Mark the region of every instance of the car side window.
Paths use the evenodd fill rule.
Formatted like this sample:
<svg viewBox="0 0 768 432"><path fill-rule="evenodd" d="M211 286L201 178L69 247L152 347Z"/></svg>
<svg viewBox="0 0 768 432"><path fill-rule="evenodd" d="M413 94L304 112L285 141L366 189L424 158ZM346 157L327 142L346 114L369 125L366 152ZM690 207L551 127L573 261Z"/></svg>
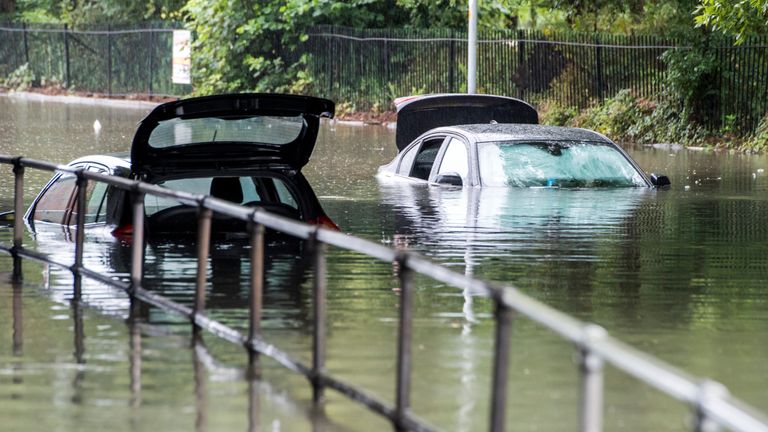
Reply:
<svg viewBox="0 0 768 432"><path fill-rule="evenodd" d="M108 185L105 183L88 180L86 188L86 208L85 223L90 223L105 222L107 211L107 205L106 201L107 195ZM69 221L71 225L76 225L77 208L75 204L72 212L72 216ZM107 170L92 166L87 170L105 174Z"/></svg>
<svg viewBox="0 0 768 432"><path fill-rule="evenodd" d="M461 178L464 184L467 184L467 179L469 170L468 163L468 155L466 145L460 140L455 138L451 138L447 145L447 147L439 167L437 174L454 173L458 174Z"/></svg>
<svg viewBox="0 0 768 432"><path fill-rule="evenodd" d="M427 180L431 171L433 165L435 161L436 157L444 138L440 136L440 138L425 140L422 144L414 160L410 174L411 177Z"/></svg>
<svg viewBox="0 0 768 432"><path fill-rule="evenodd" d="M59 177L44 193L35 206L33 218L36 221L60 224L64 224L67 220L69 211L74 200L74 193L76 186L76 179L75 175L65 174Z"/></svg>
<svg viewBox="0 0 768 432"><path fill-rule="evenodd" d="M420 145L415 145L410 149L401 157L400 164L396 173L404 176L408 176L410 174L413 162L420 147Z"/></svg>

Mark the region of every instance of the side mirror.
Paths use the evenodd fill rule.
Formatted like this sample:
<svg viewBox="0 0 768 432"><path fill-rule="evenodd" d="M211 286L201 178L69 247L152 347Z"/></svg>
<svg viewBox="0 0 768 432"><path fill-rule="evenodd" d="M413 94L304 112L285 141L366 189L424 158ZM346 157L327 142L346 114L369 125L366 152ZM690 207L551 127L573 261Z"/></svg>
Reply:
<svg viewBox="0 0 768 432"><path fill-rule="evenodd" d="M14 211L6 211L8 212L4 212L0 213L0 226L12 226L15 220L15 215Z"/></svg>
<svg viewBox="0 0 768 432"><path fill-rule="evenodd" d="M651 182L655 188L660 188L667 187L671 185L671 181L666 175L651 173L650 176Z"/></svg>
<svg viewBox="0 0 768 432"><path fill-rule="evenodd" d="M435 180L435 183L442 185L463 186L463 182L461 177L458 173L452 172L447 172L449 173L438 174Z"/></svg>

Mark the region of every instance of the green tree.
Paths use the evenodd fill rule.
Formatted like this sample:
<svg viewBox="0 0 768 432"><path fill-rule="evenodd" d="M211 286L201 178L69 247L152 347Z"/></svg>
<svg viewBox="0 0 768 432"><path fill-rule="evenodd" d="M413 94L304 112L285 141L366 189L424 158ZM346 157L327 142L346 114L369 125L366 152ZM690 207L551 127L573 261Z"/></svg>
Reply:
<svg viewBox="0 0 768 432"><path fill-rule="evenodd" d="M742 0L738 1L728 0L702 0L695 11L695 21L697 26L701 27L706 26L716 31L735 36L737 45L743 43L746 37L751 35L764 34L768 33L768 0Z"/></svg>

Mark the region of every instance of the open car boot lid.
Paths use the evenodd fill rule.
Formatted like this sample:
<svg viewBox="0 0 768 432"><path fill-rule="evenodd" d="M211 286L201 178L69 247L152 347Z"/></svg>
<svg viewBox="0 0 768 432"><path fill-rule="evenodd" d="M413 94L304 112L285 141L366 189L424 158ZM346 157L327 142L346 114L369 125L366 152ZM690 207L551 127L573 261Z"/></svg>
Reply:
<svg viewBox="0 0 768 432"><path fill-rule="evenodd" d="M161 104L154 109L140 122L133 140L131 151L132 175L136 178L151 181L170 176L202 170L229 170L260 167L301 169L308 162L315 145L321 117L332 118L334 114L334 103L326 99L296 95L245 93L198 97Z"/></svg>
<svg viewBox="0 0 768 432"><path fill-rule="evenodd" d="M497 123L515 123L538 124L538 114L532 106L521 100L513 98L500 96L475 94L435 94L433 95L412 96L399 98L394 101L398 115L397 121L396 144L399 150L403 149L421 134L436 127L496 122Z"/></svg>

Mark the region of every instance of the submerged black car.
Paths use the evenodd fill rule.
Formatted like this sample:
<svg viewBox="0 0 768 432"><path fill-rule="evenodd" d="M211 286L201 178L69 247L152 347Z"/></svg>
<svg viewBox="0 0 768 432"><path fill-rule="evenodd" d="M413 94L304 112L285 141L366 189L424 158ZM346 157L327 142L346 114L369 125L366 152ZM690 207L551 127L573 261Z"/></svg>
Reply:
<svg viewBox="0 0 768 432"><path fill-rule="evenodd" d="M176 190L199 194L206 194L238 204L262 207L271 212L309 223L335 228L335 224L327 217L310 185L300 171L308 162L314 148L321 117L333 118L335 105L329 100L303 96L272 94L231 94L186 99L159 105L140 122L129 154L87 156L71 162L69 166L136 179ZM77 218L77 188L74 175L57 173L47 184L32 203L24 218L34 231L43 226L72 226ZM126 191L101 183L88 181L86 225L90 227L104 227L116 234L128 234L132 231L129 196ZM196 231L196 208L185 206L175 200L147 195L145 199L146 227L149 233L183 233ZM219 221L213 224L223 229L242 229L242 224Z"/></svg>
<svg viewBox="0 0 768 432"><path fill-rule="evenodd" d="M407 180L414 182L443 184L474 187L537 187L574 188L597 187L647 187L669 185L669 180L665 176L647 175L623 149L601 134L584 129L538 125L538 113L533 107L520 100L501 96L448 94L403 98L396 101L398 116L396 142L399 152L392 162L379 168L379 177Z"/></svg>

